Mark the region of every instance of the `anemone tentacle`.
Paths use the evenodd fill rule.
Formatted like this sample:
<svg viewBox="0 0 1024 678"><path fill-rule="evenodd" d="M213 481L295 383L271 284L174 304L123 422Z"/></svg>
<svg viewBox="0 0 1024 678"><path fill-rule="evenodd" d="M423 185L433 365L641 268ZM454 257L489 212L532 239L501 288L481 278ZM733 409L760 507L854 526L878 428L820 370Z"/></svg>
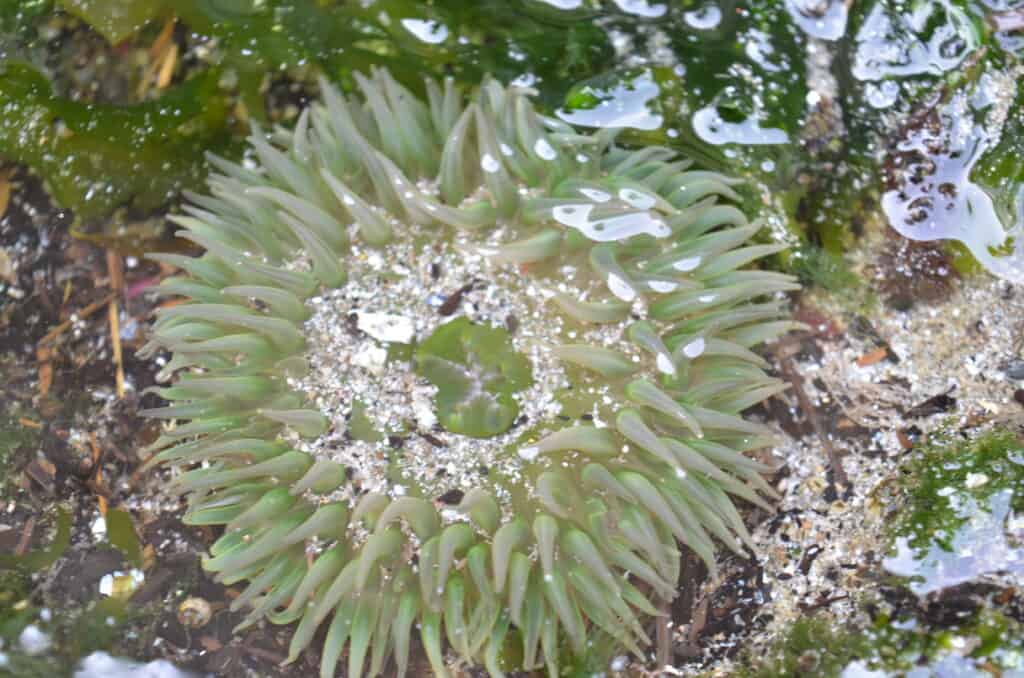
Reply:
<svg viewBox="0 0 1024 678"><path fill-rule="evenodd" d="M443 645L497 677L509 643L519 644L520 668L558 672L560 639L575 653L585 653L590 633L599 630L639 656L650 641L642 623L675 595L681 544L695 551L714 573L716 543L739 553L753 543L730 496L768 508L773 492L760 475L770 469L744 454L772 443L772 430L742 417L743 410L786 388L750 348L794 329L780 294L798 288L791 276L743 267L780 249L777 245L745 245L761 227L737 209L733 178L693 168L672 149L619 147L611 129L587 135L535 111L527 91L487 80L469 97L449 82L427 82L423 101L380 70L357 78L358 94L346 95L322 81L322 102L302 114L293 130L254 131L250 139L256 166L214 158L208 194L192 196L178 234L206 249L202 256L156 255L187 273L162 283L161 292L188 301L159 311L144 356L168 349L174 356L163 372L174 384L156 391L171 404L148 411L149 417L190 422L169 427L151 447L155 463L188 465L172 482L188 499L187 523L227 525L203 565L226 582L249 581L235 605L252 609L243 626L264 618L279 624L298 622L287 660L293 661L327 623L321 676L333 676L347 646L347 676L378 675L392 656L399 677L407 673L411 630L417 626L434 672L446 676ZM618 397L606 426L578 422L552 426L517 452L532 489L510 509L496 492L480 487L465 494L454 520L426 498L367 493L352 505L324 498L347 481L341 464L294 449L292 433L313 439L330 427L329 419L288 385L306 371L305 301L322 289L344 285L352 239L378 248L401 238L410 225L444 233L504 230L511 235L490 254L496 261L551 268L570 261L585 270L595 292L586 299L558 293L548 303L553 311L583 325L619 325L636 354L583 342L551 347L579 385L601 381ZM301 252L310 264L308 271L289 264Z"/></svg>

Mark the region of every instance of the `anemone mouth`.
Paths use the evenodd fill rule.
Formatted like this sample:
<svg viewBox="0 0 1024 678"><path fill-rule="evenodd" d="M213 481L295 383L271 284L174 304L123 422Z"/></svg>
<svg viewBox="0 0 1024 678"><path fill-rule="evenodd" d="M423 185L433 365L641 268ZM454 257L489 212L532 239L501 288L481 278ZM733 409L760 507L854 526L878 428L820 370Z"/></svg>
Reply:
<svg viewBox="0 0 1024 678"><path fill-rule="evenodd" d="M524 459L518 452L529 445L532 430L557 423L572 382L551 347L560 342L564 322L545 302L552 293L544 284L521 275L517 266L495 262L479 250L494 239L473 237L438 238L435 232L369 250L354 245L347 283L307 300L312 316L306 323L308 374L292 383L331 421L328 430L317 438L296 442L297 448L318 458L331 458L347 468L352 482L338 490L338 497L366 491L384 493L393 498L411 493L433 500L450 500L485 484L497 496L510 497L509 486L524 482Z"/></svg>
<svg viewBox="0 0 1024 678"><path fill-rule="evenodd" d="M642 622L674 597L682 543L715 569L715 541L737 552L753 545L730 495L767 508L772 491L760 474L768 469L743 453L772 444L771 430L741 417L742 410L785 388L750 348L792 329L780 294L798 287L790 276L742 267L780 247L744 244L760 229L736 207L732 179L696 169L668 148L621 149L609 129L588 135L534 112L526 91L487 81L469 97L449 83L428 82L423 102L381 70L358 80L360 95L345 96L323 82L323 104L302 113L294 130L252 135L253 162L240 165L215 158L209 194L191 196L180 234L207 249L200 258L155 254L188 274L162 283L163 291L187 300L160 312L144 355L166 348L174 355L161 374L174 382L157 392L171 403L146 413L172 422L153 446L155 462L189 467L171 481L188 499L187 523L227 525L203 565L226 583L250 582L233 605L252 609L244 622L298 623L289 650L293 661L326 623L321 675L331 676L347 646L347 675L379 674L393 657L397 675L405 675L414 623L436 675L447 675L442 646L498 675L506 668L558 670L562 648L581 656L598 633L639 655L650 641Z"/></svg>

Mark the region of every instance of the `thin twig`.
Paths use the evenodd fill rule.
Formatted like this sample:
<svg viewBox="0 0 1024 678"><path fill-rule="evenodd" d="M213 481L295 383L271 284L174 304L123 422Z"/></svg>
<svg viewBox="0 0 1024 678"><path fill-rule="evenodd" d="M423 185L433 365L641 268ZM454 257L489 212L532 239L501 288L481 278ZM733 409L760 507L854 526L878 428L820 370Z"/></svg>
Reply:
<svg viewBox="0 0 1024 678"><path fill-rule="evenodd" d="M243 651L255 657L278 664L280 664L284 662L286 658L283 654L266 650L252 646L246 643L242 643L240 646Z"/></svg>
<svg viewBox="0 0 1024 678"><path fill-rule="evenodd" d="M125 393L125 378L122 354L122 349L120 337L119 316L119 307L116 297L109 303L109 323L113 357L115 368L115 380L116 392L119 399L124 397Z"/></svg>
<svg viewBox="0 0 1024 678"><path fill-rule="evenodd" d="M125 369L124 362L121 356L121 323L118 319L118 299L111 299L111 307L110 318L111 326L111 345L114 349L114 384L117 389L119 398L125 397Z"/></svg>
<svg viewBox="0 0 1024 678"><path fill-rule="evenodd" d="M123 263L120 255L112 249L106 249L106 260L110 291L119 296L123 294L124 284Z"/></svg>
<svg viewBox="0 0 1024 678"><path fill-rule="evenodd" d="M108 304L113 298L114 294L107 294L103 298L88 305L73 315L76 319L81 320L87 318ZM72 319L70 318L55 326L44 335L37 343L37 345L42 345L50 343L68 329L72 323Z"/></svg>
<svg viewBox="0 0 1024 678"><path fill-rule="evenodd" d="M804 614L810 613L829 606L833 603L836 602L849 599L849 594L843 593L830 596L819 596L819 599L815 602L811 604L800 603L798 606Z"/></svg>
<svg viewBox="0 0 1024 678"><path fill-rule="evenodd" d="M11 185L10 180L11 172L9 169L0 170L0 217L3 217L7 210L11 194Z"/></svg>
<svg viewBox="0 0 1024 678"><path fill-rule="evenodd" d="M694 607L691 616L690 626L686 634L688 656L699 656L699 641L700 636L707 624L707 618L710 605L710 596L704 596Z"/></svg>
<svg viewBox="0 0 1024 678"><path fill-rule="evenodd" d="M178 45L172 43L163 57L163 62L159 70L157 77L157 87L164 90L170 83L173 76L174 68L176 64L178 55Z"/></svg>
<svg viewBox="0 0 1024 678"><path fill-rule="evenodd" d="M793 342L782 343L778 351L781 370L784 376L792 385L800 406L810 422L826 453L833 475L834 484L839 484L846 488L850 486L848 477L843 467L840 454L833 444L829 435L816 408L811 401L804 388L804 380L796 368L792 358L792 351Z"/></svg>
<svg viewBox="0 0 1024 678"><path fill-rule="evenodd" d="M27 552L36 521L35 516L30 516L27 520L23 529L22 535L15 549L15 555L21 557Z"/></svg>
<svg viewBox="0 0 1024 678"><path fill-rule="evenodd" d="M97 496L98 507L102 516L106 516L108 506L107 497L110 493L104 486L102 467L102 450L98 443L95 431L89 433L89 439L92 455L93 472L91 478L86 482L86 486Z"/></svg>
<svg viewBox="0 0 1024 678"><path fill-rule="evenodd" d="M174 30L177 18L171 17L165 23L160 33L148 51L149 62L141 79L136 93L139 99L143 99L156 79L158 88L163 88L167 84L159 85L163 81L169 82L171 73L164 73L169 63L172 70L177 57L177 46L173 41ZM174 53L172 58L169 53L173 47Z"/></svg>

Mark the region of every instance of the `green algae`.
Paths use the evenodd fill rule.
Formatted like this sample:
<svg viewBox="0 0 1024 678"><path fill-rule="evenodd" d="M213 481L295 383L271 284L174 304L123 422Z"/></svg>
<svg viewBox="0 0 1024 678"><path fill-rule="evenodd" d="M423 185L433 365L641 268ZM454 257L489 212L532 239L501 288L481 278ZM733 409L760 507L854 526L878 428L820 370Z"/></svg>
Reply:
<svg viewBox="0 0 1024 678"><path fill-rule="evenodd" d="M61 0L63 9L84 21L114 45L132 39L153 21L174 15L196 39L212 49L209 57L190 65L189 80L153 101L139 104L85 104L55 95L45 77L32 66L11 59L26 57L42 23L52 12L52 2L0 3L0 104L6 113L0 123L0 156L28 165L43 177L56 202L85 218L103 217L122 205L151 210L174 199L182 189L197 187L206 173L204 152L233 156L234 141L227 114L234 103L217 85L219 79L231 84L249 117L261 122L269 121L265 95L268 82L286 72L300 81L321 73L348 88L355 87L353 73L384 65L405 85L422 94L423 74L448 75L474 85L487 73L508 81L524 74L524 60L532 76L547 83L541 98L553 104L573 82L609 65L615 55L603 30L592 22L558 21L534 2L440 0L428 5L400 0L385 0L371 5L304 0L183 0L179 2L140 0ZM4 33L25 44L11 52L4 49ZM441 40L422 32L432 26Z"/></svg>
<svg viewBox="0 0 1024 678"><path fill-rule="evenodd" d="M811 675L822 678L837 678L852 664L866 671L877 671L882 676L899 676L916 667L945 667L962 673L946 673L940 675L967 675L963 671L985 667L999 671L1024 668L1024 625L996 609L984 608L965 616L953 626L937 628L906 614L897 619L881 613L865 628L841 626L825 615L798 619L759 656L747 654L734 674L739 678L797 678ZM929 670L918 675L933 676Z"/></svg>
<svg viewBox="0 0 1024 678"><path fill-rule="evenodd" d="M529 359L513 349L511 338L506 330L474 324L467 318L462 317L438 327L416 350L416 371L439 389L436 400L440 423L449 431L475 437L490 437L508 430L516 420L520 409L513 395L534 383Z"/></svg>
<svg viewBox="0 0 1024 678"><path fill-rule="evenodd" d="M173 7L173 3L160 0L148 0L142 3L135 0L58 0L65 11L87 22L112 44L117 44L131 37L151 21L169 15Z"/></svg>
<svg viewBox="0 0 1024 678"><path fill-rule="evenodd" d="M132 36L150 21L174 14L192 33L216 40L215 63L237 75L241 97L257 120L266 117L260 90L266 77L291 69L313 69L353 87L352 73L384 65L404 84L420 92L424 72L451 75L464 82L475 83L487 73L506 81L522 75L525 61L540 80L567 84L609 64L614 56L606 34L594 23L568 20L564 12L542 11L535 0L508 3L503 0L486 0L470 3L459 0L438 0L429 4L402 0L382 0L372 3L347 3L318 0L177 0L62 0L66 9L84 20L114 44Z"/></svg>
<svg viewBox="0 0 1024 678"><path fill-rule="evenodd" d="M123 599L108 597L80 606L49 608L31 603L30 582L26 579L20 581L0 580L0 638L3 642L5 662L0 666L0 676L10 676L14 678L47 678L72 675L81 658L99 650L109 650L124 641L125 626L141 614ZM50 644L46 652L38 654L25 652L19 640L28 627L33 627L46 635Z"/></svg>
<svg viewBox="0 0 1024 678"><path fill-rule="evenodd" d="M904 469L906 476L903 480L904 505L888 533L892 548L882 564L890 573L907 578L906 586L919 597L973 581L983 576L999 572L1024 573L1024 551L1013 534L1012 522L1024 507L1024 498L1020 490L1024 483L1024 443L1010 430L994 430L971 440L960 440L949 434L939 434L925 444Z"/></svg>
<svg viewBox="0 0 1024 678"><path fill-rule="evenodd" d="M0 35L6 34L17 39L35 38L35 27L38 21L52 11L52 0L21 0L17 2L6 2L0 3Z"/></svg>
<svg viewBox="0 0 1024 678"><path fill-rule="evenodd" d="M1022 217L1018 214L1020 188L1024 179L1024 88L1020 88L1010 105L1000 134L984 147L984 153L973 169L971 178L977 182L993 200L995 212L1003 223L1011 224L1015 222L1020 225ZM1011 235L1001 247L1005 251L993 253L1002 256L1012 254L1014 247L1014 239Z"/></svg>
<svg viewBox="0 0 1024 678"><path fill-rule="evenodd" d="M786 253L784 267L796 275L804 286L825 290L858 311L862 311L873 302L870 292L863 283L861 277L854 273L845 259L826 248L805 244Z"/></svg>
<svg viewBox="0 0 1024 678"><path fill-rule="evenodd" d="M40 586L40 579L51 577L51 569L72 549L71 542L73 517L70 511L59 505L52 515L53 534L45 544L21 556L0 553L0 676L19 678L43 678L72 675L82 658L95 651L122 648L136 642L144 644L138 634L148 637L148 632L137 625L131 634L125 633L128 626L154 618L158 610L131 602L128 595L97 596L70 589L63 581L66 571L48 586ZM110 509L106 515L108 541L125 555L126 561L141 568L142 555L141 546L127 510ZM40 651L24 645L22 638L27 629L36 636L44 638L47 646ZM130 536L122 533L124 529L130 530Z"/></svg>
<svg viewBox="0 0 1024 678"><path fill-rule="evenodd" d="M612 49L612 34L634 41L635 51L670 50L673 59L649 59L645 68L658 89L648 115L663 122L653 129L626 128L621 138L633 144L665 143L719 170L748 174L756 186L781 198L780 218L811 254L802 261L781 256L775 264L827 289L847 291L851 277L831 275L858 240L865 214L877 211L893 153L878 151L936 114L936 102L978 91L978 83L1018 67L1021 43L998 8L971 0L920 3L917 22L899 2L876 0L851 6L844 30L824 40L836 53L829 67L836 81L821 98L807 83L820 82L809 54L821 51L794 13L768 1L693 5L646 18L621 3L569 3L570 10L539 0L422 3L405 0L347 3L324 0L184 0L174 3L137 0L61 0L63 6L114 42L140 36L139 28L173 13L193 37L211 46L209 57L189 69L203 69L211 62L233 85L249 116L262 122L269 119L265 96L268 83L284 76L307 84L319 73L349 89L356 87L352 73L383 65L414 92L421 93L423 73L450 76L463 83L475 83L486 73L506 82L518 79L536 88L543 107L585 110L598 105L607 92L637 75ZM1023 114L1019 94L1006 123L982 149L984 156L970 176L993 198L998 216L1005 224L1014 221L1014 201L1024 174L1020 144ZM119 204L117 198L83 201L81 193L54 192L63 205L100 214ZM34 0L5 23L24 34L51 4ZM960 253L957 271L973 270L971 255ZM36 167L53 184L68 183L50 175L61 167ZM872 42L876 33L892 47L891 54ZM103 171L92 173L108 190L120 177L104 183ZM919 55L938 48L931 67ZM711 116L718 127L699 122ZM866 30L882 21L887 29ZM119 165L113 158L98 169Z"/></svg>
<svg viewBox="0 0 1024 678"><path fill-rule="evenodd" d="M44 570L54 564L64 553L70 544L71 538L71 516L67 510L62 507L58 506L55 520L56 532L50 543L47 547L28 552L23 555L0 554L0 571L7 570L13 570L30 573Z"/></svg>
<svg viewBox="0 0 1024 678"><path fill-rule="evenodd" d="M885 580L895 593L883 596L870 587L858 594L860 616L870 618L869 623L839 625L824 614L795 621L762 655L747 654L736 674L742 678L761 678L815 675L827 678L839 676L851 665L864 672L877 671L884 676L904 675L917 667L921 675L987 675L983 672L1024 668L1024 625L1001 606L991 588L978 589L982 599L965 608L958 605L954 596L949 615L935 611L944 604L941 597L914 606L912 592L921 595L959 584L970 586L973 576L936 578L931 571L929 586L923 587L918 578ZM956 510L967 504L983 506L992 499L1013 493L1009 506L1017 513L1024 509L1024 499L1018 489L1024 485L1024 443L1013 430L995 429L971 439L947 431L934 434L907 461L897 482L904 499L885 536L891 542L902 543L926 566L940 554L961 552L963 545L959 530L978 527L978 514ZM998 539L994 537L964 552L970 557L990 548ZM967 560L946 567L951 573L973 572ZM894 597L905 602L896 608L888 601ZM895 568L892 558L882 561L887 569Z"/></svg>
<svg viewBox="0 0 1024 678"><path fill-rule="evenodd" d="M922 548L934 542L948 549L951 537L968 519L954 509L949 497L955 495L970 497L979 504L984 504L995 495L1006 490L1015 490L1009 506L1015 512L1024 511L1024 463L1024 442L1013 431L996 429L973 440L965 440L949 433L934 434L906 465L901 481L904 493L904 505L892 528L891 537L908 536L911 547Z"/></svg>
<svg viewBox="0 0 1024 678"><path fill-rule="evenodd" d="M438 0L429 4L402 0L382 0L372 3L345 3L316 0L238 0L230 3L205 0L185 0L174 5L180 19L197 33L214 37L220 42L225 66L266 73L312 64L336 81L352 84L351 73L384 65L404 84L420 92L424 73L447 74L467 83L477 83L486 73L507 81L523 74L525 62L539 78L563 87L610 63L614 55L605 32L590 22L552 21L550 15L538 14L536 2Z"/></svg>
<svg viewBox="0 0 1024 678"><path fill-rule="evenodd" d="M863 657L866 664L894 672L905 671L917 666L941 663L951 657L963 658L965 666L979 665L983 662L994 668L1002 669L1021 668L1021 652L1024 648L1024 626L999 610L985 607L975 613L963 616L963 620L950 627L933 627L910 616L899 619L891 619L881 614L863 637L869 644L870 652Z"/></svg>
<svg viewBox="0 0 1024 678"><path fill-rule="evenodd" d="M166 93L160 100L129 106L83 103L56 96L44 75L26 63L0 61L0 107L5 111L0 120L0 154L27 165L44 177L56 202L73 209L83 218L103 216L121 205L150 210L172 200L181 189L198 186L205 175L204 151L223 152L230 138L227 134L227 98L219 91L217 72L210 71Z"/></svg>
<svg viewBox="0 0 1024 678"><path fill-rule="evenodd" d="M869 645L867 638L861 634L836 627L825 617L806 617L798 620L770 647L765 651L760 659L746 658L746 664L737 671L738 678L783 678L812 675L827 678L837 677L851 661L867 652Z"/></svg>
<svg viewBox="0 0 1024 678"><path fill-rule="evenodd" d="M139 568L143 567L143 551L141 542L135 530L134 521L130 512L124 509L113 509L108 509L104 517L108 542L123 554L125 560L134 567Z"/></svg>
<svg viewBox="0 0 1024 678"><path fill-rule="evenodd" d="M21 450L30 448L39 438L38 429L23 424L16 416L8 414L0 414L0 498L6 494L9 478L8 473L11 468L15 467L15 455Z"/></svg>

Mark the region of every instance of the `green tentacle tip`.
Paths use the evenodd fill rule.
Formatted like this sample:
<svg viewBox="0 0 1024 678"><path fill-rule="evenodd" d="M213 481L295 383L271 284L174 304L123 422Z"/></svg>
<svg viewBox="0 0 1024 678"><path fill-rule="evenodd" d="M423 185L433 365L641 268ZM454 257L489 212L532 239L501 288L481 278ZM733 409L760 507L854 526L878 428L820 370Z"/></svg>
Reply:
<svg viewBox="0 0 1024 678"><path fill-rule="evenodd" d="M438 388L436 400L440 421L448 431L477 438L494 436L509 430L520 412L514 395L532 385L533 379L529 360L513 348L511 338L506 330L474 324L462 316L439 327L416 350L417 372Z"/></svg>
<svg viewBox="0 0 1024 678"><path fill-rule="evenodd" d="M235 606L251 608L242 625L295 623L288 662L322 637L320 676L410 675L414 631L435 676L450 676L447 656L482 666L491 676L545 670L554 677L602 638L640 656L652 645L647 622L676 595L682 545L694 551L714 573L716 550L754 546L732 498L769 510L776 493L747 453L774 444L770 428L743 418L743 411L783 388L752 348L795 327L778 293L795 287L791 279L748 267L779 247L746 244L758 230L736 206L730 179L696 169L671 148L622 148L611 129L588 135L535 111L528 91L487 80L473 93L428 80L422 101L382 70L356 78L357 94L346 94L322 82L322 101L302 114L293 129L252 136L256 169L214 158L209 195L195 195L178 223L203 256L155 255L184 272L160 288L184 301L160 312L142 357L172 353L153 392L170 402L144 413L167 424L148 450L152 466L179 465L170 488L187 496L189 524L226 526L203 563L222 582L246 585ZM480 279L488 284L453 307L415 305L440 293L430 272L434 264L454 275L444 288Z"/></svg>

